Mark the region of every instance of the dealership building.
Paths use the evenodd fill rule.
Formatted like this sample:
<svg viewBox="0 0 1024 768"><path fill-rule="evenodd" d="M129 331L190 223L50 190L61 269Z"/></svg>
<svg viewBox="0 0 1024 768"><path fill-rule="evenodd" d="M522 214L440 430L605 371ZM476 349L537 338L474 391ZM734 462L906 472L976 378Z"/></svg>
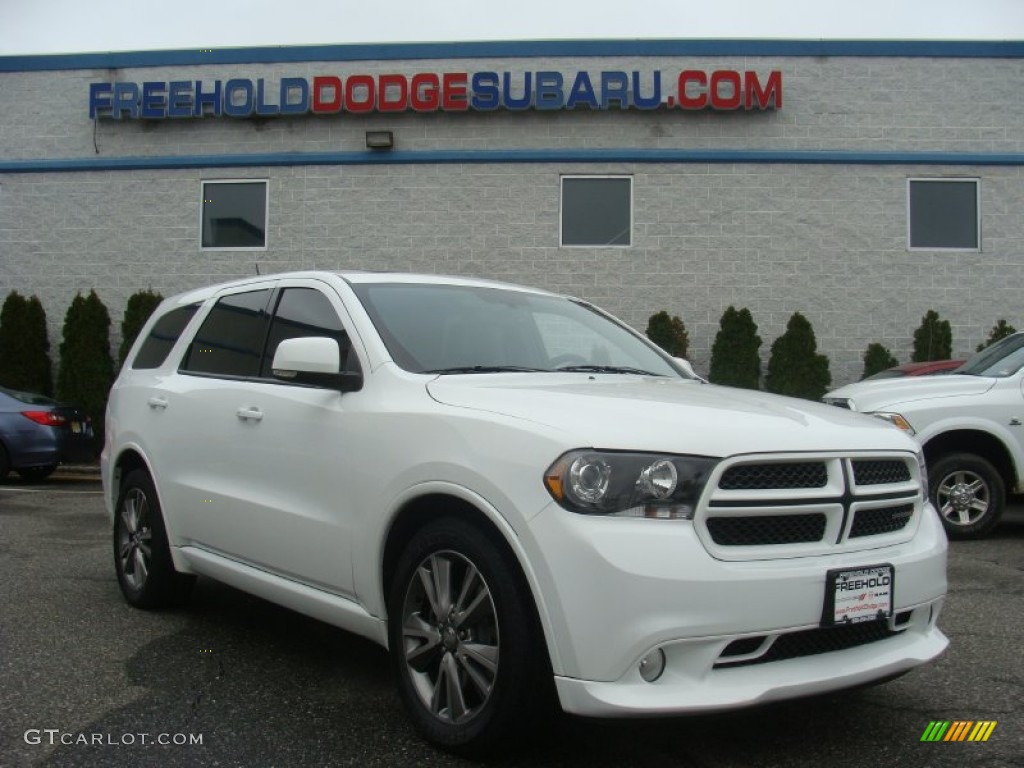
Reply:
<svg viewBox="0 0 1024 768"><path fill-rule="evenodd" d="M1024 329L1024 42L653 40L356 45L0 57L0 300L12 290L42 298L56 350L64 313L76 293L95 289L111 311L115 335L128 296L147 287L166 295L211 282L294 269L388 270L483 276L588 298L643 331L650 315L663 309L684 319L696 370L706 372L720 317L729 304L750 309L763 340L762 359L795 310L811 320L837 385L859 377L866 345L880 341L907 362L914 330L930 308L952 323L955 357L970 353L1000 317Z"/></svg>

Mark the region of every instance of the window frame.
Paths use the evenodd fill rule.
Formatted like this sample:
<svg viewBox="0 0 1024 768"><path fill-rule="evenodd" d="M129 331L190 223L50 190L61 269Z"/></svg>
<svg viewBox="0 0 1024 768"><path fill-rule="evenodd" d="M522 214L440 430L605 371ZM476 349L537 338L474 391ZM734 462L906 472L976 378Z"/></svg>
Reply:
<svg viewBox="0 0 1024 768"><path fill-rule="evenodd" d="M908 251L917 252L982 253L982 236L981 183L980 177L968 176L959 177L955 176L937 177L921 176L907 177L906 184L906 243ZM953 246L949 247L927 246L916 246L912 244L912 195L911 190L914 182L957 183L973 183L975 188L975 227L976 239L974 247L967 247Z"/></svg>
<svg viewBox="0 0 1024 768"><path fill-rule="evenodd" d="M562 174L559 178L559 248L607 248L624 249L633 247L635 240L635 192L634 175L630 174ZM565 183L566 179L571 180L581 179L594 180L629 180L629 209L628 213L629 225L629 242L625 244L617 244L613 243L599 244L566 243L564 230L565 196Z"/></svg>
<svg viewBox="0 0 1024 768"><path fill-rule="evenodd" d="M269 224L270 196L269 178L226 178L222 179L201 179L201 195L199 211L199 247L201 252L231 252L264 251L268 250L269 244ZM206 197L206 186L216 184L262 184L264 188L263 246L204 246L204 234Z"/></svg>

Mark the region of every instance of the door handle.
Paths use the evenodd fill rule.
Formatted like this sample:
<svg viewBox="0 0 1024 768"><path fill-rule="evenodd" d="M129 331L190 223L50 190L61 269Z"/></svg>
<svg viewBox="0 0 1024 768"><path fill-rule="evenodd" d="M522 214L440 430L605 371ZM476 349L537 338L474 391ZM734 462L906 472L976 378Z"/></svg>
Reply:
<svg viewBox="0 0 1024 768"><path fill-rule="evenodd" d="M244 421L260 421L263 417L263 412L258 408L254 407L244 408L245 407L237 409L236 414L238 418Z"/></svg>
<svg viewBox="0 0 1024 768"><path fill-rule="evenodd" d="M148 399L148 405L153 409L166 409L169 403L166 398L158 396L153 396Z"/></svg>

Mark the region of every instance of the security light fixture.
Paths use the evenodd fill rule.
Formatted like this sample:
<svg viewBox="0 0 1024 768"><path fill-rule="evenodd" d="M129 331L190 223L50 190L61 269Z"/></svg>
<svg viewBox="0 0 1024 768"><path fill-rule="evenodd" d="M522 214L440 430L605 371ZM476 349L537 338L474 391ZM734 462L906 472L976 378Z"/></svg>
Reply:
<svg viewBox="0 0 1024 768"><path fill-rule="evenodd" d="M392 149L394 145L394 137L392 131L367 131L365 135L366 145L368 149L378 150L385 149Z"/></svg>

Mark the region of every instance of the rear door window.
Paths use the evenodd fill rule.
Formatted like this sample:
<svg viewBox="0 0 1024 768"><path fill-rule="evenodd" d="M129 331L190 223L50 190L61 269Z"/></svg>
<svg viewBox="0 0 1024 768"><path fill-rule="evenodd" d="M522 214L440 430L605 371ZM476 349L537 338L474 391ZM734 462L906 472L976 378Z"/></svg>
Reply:
<svg viewBox="0 0 1024 768"><path fill-rule="evenodd" d="M211 310L191 343L182 367L184 372L237 377L255 377L259 375L261 355L266 337L269 317L267 309L272 290L267 289L234 294L222 297Z"/></svg>

